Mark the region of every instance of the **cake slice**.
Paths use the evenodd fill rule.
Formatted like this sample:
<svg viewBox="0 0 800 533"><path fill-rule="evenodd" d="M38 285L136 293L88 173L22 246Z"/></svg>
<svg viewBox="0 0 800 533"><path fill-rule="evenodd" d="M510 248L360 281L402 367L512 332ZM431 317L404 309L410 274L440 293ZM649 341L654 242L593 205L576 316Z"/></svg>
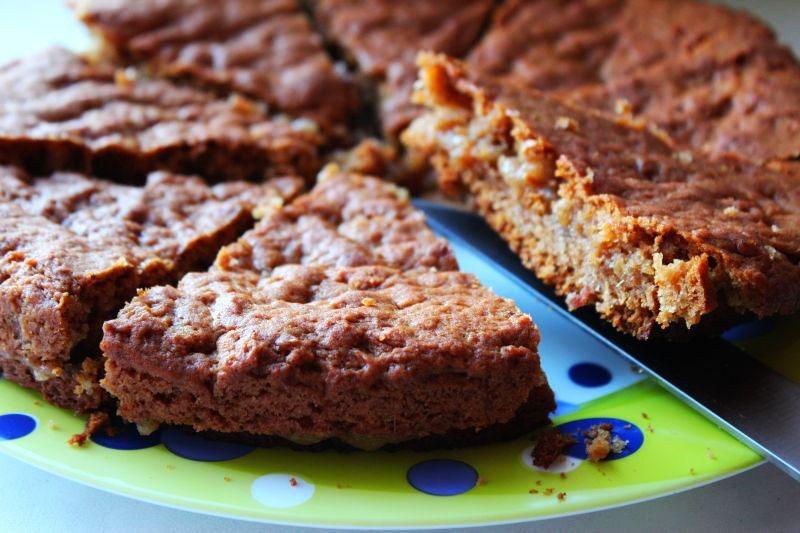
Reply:
<svg viewBox="0 0 800 533"><path fill-rule="evenodd" d="M555 286L572 308L590 305L619 329L644 339L657 334L680 335L703 324L714 330L744 317L794 313L800 304L800 182L797 177L733 159L711 162L688 151L676 150L662 135L652 133L640 123L612 119L574 106L506 80L471 75L463 65L444 56L421 55L421 86L415 98L429 109L407 129L403 140L414 149L431 155L445 189L465 191L477 209L541 279Z"/></svg>
<svg viewBox="0 0 800 533"><path fill-rule="evenodd" d="M263 186L232 182L209 188L200 179L155 172L144 187L123 186L73 173L60 173L37 179L16 168L0 167L0 368L5 378L39 391L53 404L83 412L99 408L106 397L98 384L102 369L99 347L102 322L113 316L140 288L174 282L187 271L207 268L220 248L236 238L253 223L253 211L297 194L302 181L283 177Z"/></svg>
<svg viewBox="0 0 800 533"><path fill-rule="evenodd" d="M239 92L268 103L271 110L310 117L328 127L343 126L358 104L358 90L353 80L327 56L321 37L312 27L298 0L231 0L223 1L171 0L139 0L135 2L121 2L114 0L77 0L72 2L80 19L101 36L107 48L124 61L145 65L151 73L184 79L227 92Z"/></svg>
<svg viewBox="0 0 800 533"><path fill-rule="evenodd" d="M211 180L262 179L269 175L298 174L312 178L319 166L318 149L322 141L316 125L308 119L293 120L268 116L260 106L242 97L223 99L196 89L176 85L168 81L143 78L130 71L119 71L108 65L89 63L79 56L60 48L52 48L0 67L0 162L24 166L32 173L40 175L59 170L72 170L117 180L141 183L151 171L162 170L185 174L196 174Z"/></svg>
<svg viewBox="0 0 800 533"><path fill-rule="evenodd" d="M676 143L715 158L734 155L758 162L787 161L800 157L800 67L789 49L780 44L771 28L748 13L696 0L514 0L503 3L497 10L486 34L469 55L469 65L477 72L567 97L580 105L631 115L653 122L669 134Z"/></svg>
<svg viewBox="0 0 800 533"><path fill-rule="evenodd" d="M533 322L510 301L494 295L469 274L460 272L448 243L434 236L403 190L379 179L327 170L313 191L265 217L237 242L223 249L209 272L188 274L176 287L157 287L141 293L104 327L102 346L107 362L103 385L119 402L119 415L148 431L163 423L189 426L263 444L281 442L304 446L335 444L369 450L393 445L459 445L518 435L546 422L555 404L537 357L538 332Z"/></svg>
<svg viewBox="0 0 800 533"><path fill-rule="evenodd" d="M379 111L383 129L389 136L397 136L418 113L419 108L410 102L413 82L416 77L415 58L419 50L429 50L459 56L465 55L478 38L489 17L494 4L493 0L455 0L437 1L417 0L398 2L390 0L314 0L311 4L313 12L328 39L338 46L361 72L379 84Z"/></svg>

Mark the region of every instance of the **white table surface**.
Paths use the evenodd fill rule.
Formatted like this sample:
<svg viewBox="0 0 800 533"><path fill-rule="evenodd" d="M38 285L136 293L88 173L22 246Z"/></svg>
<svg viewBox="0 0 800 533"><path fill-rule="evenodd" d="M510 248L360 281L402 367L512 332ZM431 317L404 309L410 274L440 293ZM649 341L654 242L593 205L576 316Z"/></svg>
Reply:
<svg viewBox="0 0 800 533"><path fill-rule="evenodd" d="M606 530L627 531L797 531L800 527L800 485L770 465L763 465L737 476L683 493L621 508L565 518L493 529L508 531L602 531ZM92 531L167 531L171 532L284 531L288 528L242 522L169 509L110 494L57 477L0 454L0 532L55 531L77 532ZM82 47L89 41L83 29L73 21L60 0L0 0L0 63L49 44L61 44ZM727 2L750 9L769 21L785 41L800 51L800 0L732 0Z"/></svg>

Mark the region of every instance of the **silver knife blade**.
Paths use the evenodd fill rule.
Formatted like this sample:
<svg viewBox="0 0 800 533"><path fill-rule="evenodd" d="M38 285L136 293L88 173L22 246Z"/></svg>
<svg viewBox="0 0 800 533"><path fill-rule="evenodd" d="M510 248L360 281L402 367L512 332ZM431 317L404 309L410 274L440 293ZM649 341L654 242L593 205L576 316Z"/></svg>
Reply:
<svg viewBox="0 0 800 533"><path fill-rule="evenodd" d="M425 200L415 200L416 205L425 212L432 228L448 239L457 240L488 259L519 282L521 287L530 290L533 296L547 303L569 320L575 323L616 352L655 378L660 384L722 428L765 457L800 482L800 386L764 365L727 341L719 338L697 339L684 343L659 340L640 341L616 331L592 311L584 309L569 313L561 297L535 277L481 218L471 213Z"/></svg>

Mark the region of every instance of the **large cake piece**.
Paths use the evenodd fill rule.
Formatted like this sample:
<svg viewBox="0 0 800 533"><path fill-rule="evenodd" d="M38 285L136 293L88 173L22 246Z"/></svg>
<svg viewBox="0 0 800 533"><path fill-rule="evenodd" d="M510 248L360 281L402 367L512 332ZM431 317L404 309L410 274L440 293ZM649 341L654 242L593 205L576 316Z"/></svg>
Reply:
<svg viewBox="0 0 800 533"><path fill-rule="evenodd" d="M318 148L323 141L317 127L311 120L268 116L258 104L239 96L220 98L210 93L162 80L144 78L131 71L120 71L109 65L92 63L62 48L52 48L0 67L0 161L25 167L36 175L59 170L72 170L121 181L141 183L149 172L156 170L199 175L213 181L251 179L286 174L314 175L319 166Z"/></svg>
<svg viewBox="0 0 800 533"><path fill-rule="evenodd" d="M227 92L236 91L266 102L275 111L311 117L328 127L343 126L358 104L358 90L353 80L329 58L321 36L315 31L298 0L236 0L216 1L181 0L138 0L132 3L113 0L79 0L73 2L78 16L101 36L107 48L122 60L143 65L152 73L197 83Z"/></svg>
<svg viewBox="0 0 800 533"><path fill-rule="evenodd" d="M379 179L327 170L311 193L268 215L237 242L223 249L209 272L188 274L176 287L158 287L142 292L105 326L102 347L107 360L105 386L119 401L119 415L149 430L165 422L262 443L287 442L303 446L334 444L368 450L397 445L462 445L518 435L546 422L555 404L537 357L538 332L532 321L509 300L494 295L469 274L459 272L450 247L427 228L423 214L414 208L404 191Z"/></svg>
<svg viewBox="0 0 800 533"><path fill-rule="evenodd" d="M800 182L795 175L780 173L735 158L712 161L676 148L657 131L653 134L645 125L579 108L515 82L472 74L460 63L442 56L421 56L421 84L416 98L430 109L407 129L403 139L414 149L431 155L445 189L465 192L477 209L541 279L555 286L573 308L590 305L619 329L645 339L655 334L681 335L707 327L714 330L744 317L794 313L800 306Z"/></svg>

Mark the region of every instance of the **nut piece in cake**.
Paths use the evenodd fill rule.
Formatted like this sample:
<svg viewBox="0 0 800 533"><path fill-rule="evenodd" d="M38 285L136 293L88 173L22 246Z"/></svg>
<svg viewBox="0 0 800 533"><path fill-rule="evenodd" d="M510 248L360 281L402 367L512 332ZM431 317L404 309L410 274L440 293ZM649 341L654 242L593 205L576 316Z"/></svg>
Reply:
<svg viewBox="0 0 800 533"><path fill-rule="evenodd" d="M404 191L379 179L328 170L313 191L266 217L236 243L223 249L209 272L187 274L176 287L158 287L142 292L104 327L103 351L107 359L104 387L119 400L119 415L132 422L177 424L263 443L287 442L301 446L333 444L368 449L399 445L452 446L518 435L545 423L555 401L539 365L537 327L511 301L494 295L469 274L459 272L450 247L430 231Z"/></svg>
<svg viewBox="0 0 800 533"><path fill-rule="evenodd" d="M219 98L210 93L162 80L144 78L133 72L116 70L109 65L93 64L61 48L52 48L0 67L0 162L25 166L31 173L40 174L61 170L73 170L122 181L142 183L149 172L159 170L198 175L214 181L252 179L289 174L311 177L319 167L318 149L322 141L316 125L308 119L293 120L267 116L261 106L242 97Z"/></svg>
<svg viewBox="0 0 800 533"><path fill-rule="evenodd" d="M463 64L440 55L421 55L421 83L415 98L430 109L406 130L403 140L413 149L431 156L445 190L465 192L476 208L542 280L555 286L572 306L591 305L617 328L643 339L658 333L682 335L701 326L715 331L745 317L794 313L800 306L800 219L800 182L789 175L735 160L710 161L701 156L683 157L668 142L645 127L580 108L510 81L471 75ZM573 127L564 128L565 118Z"/></svg>
<svg viewBox="0 0 800 533"><path fill-rule="evenodd" d="M273 204L294 195L302 184L298 178L282 178L264 186L242 183L228 183L210 187L197 178L160 173L151 174L144 187L123 186L73 173L59 173L37 179L13 167L0 167L0 369L6 379L40 391L51 403L79 411L97 410L106 397L98 382L103 366L98 347L103 321L115 315L119 308L142 287L174 282L187 271L209 266L220 247L232 241L253 223L252 212L264 204Z"/></svg>

